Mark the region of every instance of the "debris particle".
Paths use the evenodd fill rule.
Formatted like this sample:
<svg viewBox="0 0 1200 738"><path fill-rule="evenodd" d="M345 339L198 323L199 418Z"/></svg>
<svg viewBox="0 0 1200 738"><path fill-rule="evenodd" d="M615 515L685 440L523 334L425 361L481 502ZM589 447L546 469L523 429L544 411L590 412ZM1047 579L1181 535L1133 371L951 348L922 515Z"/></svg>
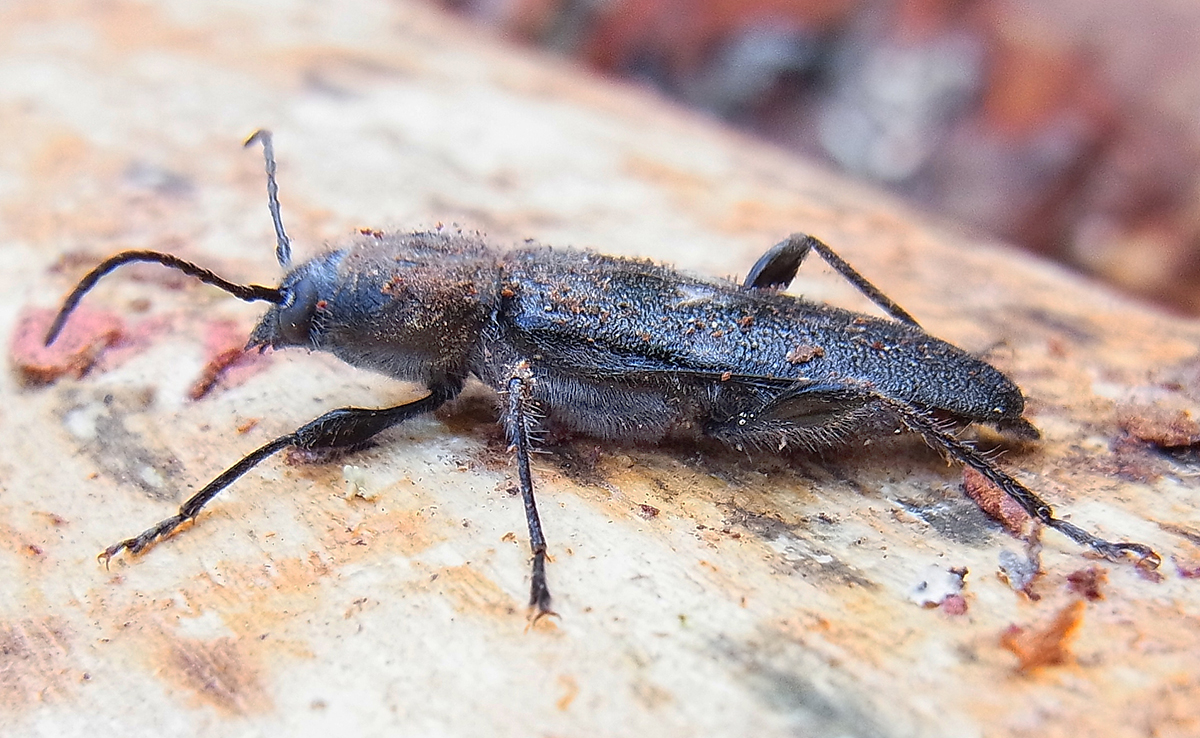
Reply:
<svg viewBox="0 0 1200 738"><path fill-rule="evenodd" d="M240 435L244 435L257 426L260 420L259 418L250 418L238 424L235 430Z"/></svg>
<svg viewBox="0 0 1200 738"><path fill-rule="evenodd" d="M801 344L790 351L785 358L790 364L797 365L803 364L820 357L824 356L825 352L823 348L817 346L805 344Z"/></svg>
<svg viewBox="0 0 1200 738"><path fill-rule="evenodd" d="M202 370L200 376L193 384L188 393L188 398L194 401L201 399L212 391L224 371L239 362L247 352L239 347L225 350L211 359Z"/></svg>
<svg viewBox="0 0 1200 738"><path fill-rule="evenodd" d="M1006 549L1001 551L999 555L999 577L1008 583L1013 590L1023 593L1031 600L1037 601L1041 597L1033 589L1034 584L1042 572L1040 558L1041 547L1040 527L1035 527L1028 540L1024 558Z"/></svg>
<svg viewBox="0 0 1200 738"><path fill-rule="evenodd" d="M1085 605L1084 600L1075 600L1058 612L1054 619L1044 628L1035 630L1031 628L1012 625L1001 635L1000 644L1014 654L1018 660L1018 669L1022 672L1028 672L1041 667L1063 664L1070 658L1069 642L1081 623Z"/></svg>
<svg viewBox="0 0 1200 738"><path fill-rule="evenodd" d="M942 602L940 608L942 612L948 615L955 616L964 615L968 609L968 604L965 598L960 594L954 594L946 597Z"/></svg>
<svg viewBox="0 0 1200 738"><path fill-rule="evenodd" d="M988 515L999 522L1014 536L1024 537L1027 525L1032 519L1015 500L973 468L965 467L963 475L963 488L967 495Z"/></svg>
<svg viewBox="0 0 1200 738"><path fill-rule="evenodd" d="M909 600L924 608L935 608L941 606L949 597L960 597L964 585L965 577L968 571L965 567L959 567L947 569L937 565L930 565L925 571L921 579L909 593Z"/></svg>
<svg viewBox="0 0 1200 738"><path fill-rule="evenodd" d="M645 504L638 504L638 512L639 516L647 520L653 519L659 515L660 511L658 508Z"/></svg>
<svg viewBox="0 0 1200 738"><path fill-rule="evenodd" d="M150 465L143 465L137 471L137 478L141 480L145 486L156 490L164 488L166 484L166 480L162 473L156 468Z"/></svg>
<svg viewBox="0 0 1200 738"><path fill-rule="evenodd" d="M368 484L367 472L363 467L352 465L344 465L342 470L345 486L344 499L349 500L356 498L370 502L379 498L379 491Z"/></svg>
<svg viewBox="0 0 1200 738"><path fill-rule="evenodd" d="M46 519L49 523L51 525L56 528L65 526L68 522L67 519L55 513L42 511L35 512L35 514Z"/></svg>

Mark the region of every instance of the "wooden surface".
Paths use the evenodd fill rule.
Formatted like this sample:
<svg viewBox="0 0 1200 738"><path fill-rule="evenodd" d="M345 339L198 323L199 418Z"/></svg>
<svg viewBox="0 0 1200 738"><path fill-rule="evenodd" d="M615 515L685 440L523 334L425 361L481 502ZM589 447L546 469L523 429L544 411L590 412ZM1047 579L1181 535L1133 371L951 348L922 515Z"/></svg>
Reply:
<svg viewBox="0 0 1200 738"><path fill-rule="evenodd" d="M58 2L0 5L0 260L10 369L0 381L0 485L0 735L468 735L1183 736L1200 734L1200 579L1197 438L1200 326L1144 309L1055 268L918 217L885 198L658 101L500 44L423 6L401 3ZM939 336L986 356L1024 387L1043 443L1011 447L998 461L1085 528L1154 545L1164 556L1161 582L1100 560L1049 531L1031 598L999 577L1001 559L1025 549L962 494L962 473L911 437L787 461L675 449L611 448L581 438L534 460L559 618L526 630L527 542L514 474L485 397L396 429L377 447L333 465L264 464L218 498L196 524L139 558L96 564L97 551L173 512L180 500L249 450L337 405L393 405L418 391L297 350L230 368L206 394L196 391L211 361L244 339L260 310L151 266L112 276L86 300L75 339L96 365L43 386L28 333L88 266L120 248L164 248L242 281L277 281L259 154L238 146L258 126L276 130L284 215L302 257L360 227L404 229L456 221L506 245L525 238L663 260L702 274L742 275L766 247L793 230L819 234ZM862 310L870 307L834 276L812 263L793 290ZM1080 582L1094 566L1098 600ZM969 571L956 598L954 568Z"/></svg>

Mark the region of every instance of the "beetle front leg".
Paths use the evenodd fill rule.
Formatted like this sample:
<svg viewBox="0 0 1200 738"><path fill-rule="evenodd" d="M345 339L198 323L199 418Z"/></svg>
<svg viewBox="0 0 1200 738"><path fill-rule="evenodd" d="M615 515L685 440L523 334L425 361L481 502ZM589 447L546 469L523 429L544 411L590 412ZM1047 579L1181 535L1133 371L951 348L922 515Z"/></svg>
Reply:
<svg viewBox="0 0 1200 738"><path fill-rule="evenodd" d="M534 416L535 408L531 390L532 377L526 365L518 367L507 383L506 429L511 449L516 453L520 489L524 503L532 554L531 587L529 605L529 616L533 624L546 615L557 615L551 608L551 597L546 580L545 565L547 545L543 534L535 500L530 469L531 436L535 420Z"/></svg>
<svg viewBox="0 0 1200 738"><path fill-rule="evenodd" d="M203 507L224 489L261 462L290 445L307 451L360 445L375 435L414 416L435 410L458 393L462 383L434 387L426 397L391 408L373 409L347 407L330 411L293 432L275 439L249 454L206 485L183 504L177 514L163 520L135 537L123 540L105 549L98 557L106 564L123 549L137 555L155 542L169 535L185 523L196 518Z"/></svg>

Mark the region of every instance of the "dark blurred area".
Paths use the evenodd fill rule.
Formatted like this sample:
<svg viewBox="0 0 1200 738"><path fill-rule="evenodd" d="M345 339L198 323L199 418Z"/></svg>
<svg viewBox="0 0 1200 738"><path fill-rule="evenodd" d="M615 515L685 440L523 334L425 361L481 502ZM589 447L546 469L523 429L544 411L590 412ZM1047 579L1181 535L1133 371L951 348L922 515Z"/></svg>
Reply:
<svg viewBox="0 0 1200 738"><path fill-rule="evenodd" d="M827 160L860 177L874 180L924 207L999 235L1176 310L1200 316L1200 4L1191 0L876 0L438 0L443 4L520 40L556 50L605 73L639 81L790 148Z"/></svg>

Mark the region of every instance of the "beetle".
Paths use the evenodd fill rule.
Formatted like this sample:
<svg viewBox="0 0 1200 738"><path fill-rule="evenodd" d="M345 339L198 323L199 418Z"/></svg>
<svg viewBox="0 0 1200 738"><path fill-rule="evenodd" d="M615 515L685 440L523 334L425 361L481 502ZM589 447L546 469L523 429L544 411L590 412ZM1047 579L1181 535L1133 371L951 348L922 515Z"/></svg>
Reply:
<svg viewBox="0 0 1200 738"><path fill-rule="evenodd" d="M909 430L998 486L1033 518L1112 560L1130 557L1146 568L1157 568L1161 558L1145 544L1106 541L1056 516L1046 502L952 432L951 425L986 424L1020 437L1037 437L1038 431L1023 416L1025 397L1010 379L988 363L930 335L906 312L817 238L795 234L763 254L742 283L690 276L652 262L534 245L499 252L477 236L443 230L394 234L365 231L347 243L292 267L291 243L282 224L271 135L259 130L244 145L262 144L278 263L288 271L277 287L237 284L170 254L152 251L123 251L98 265L68 294L45 339L52 344L81 298L105 275L127 262L157 262L246 300L272 303L251 334L247 349L299 347L330 352L348 364L426 386L428 395L391 408L337 408L249 453L183 503L178 513L99 554L106 563L124 549L136 555L192 519L223 489L268 457L287 447L318 453L359 449L386 429L435 409L457 396L472 376L499 393L502 418L516 463L531 545L530 617L553 614L545 569L546 547L533 489L529 458L538 430L551 425L604 439L645 442L709 438L740 449L826 448L857 436ZM783 294L809 252L815 252L890 316L881 319Z"/></svg>

